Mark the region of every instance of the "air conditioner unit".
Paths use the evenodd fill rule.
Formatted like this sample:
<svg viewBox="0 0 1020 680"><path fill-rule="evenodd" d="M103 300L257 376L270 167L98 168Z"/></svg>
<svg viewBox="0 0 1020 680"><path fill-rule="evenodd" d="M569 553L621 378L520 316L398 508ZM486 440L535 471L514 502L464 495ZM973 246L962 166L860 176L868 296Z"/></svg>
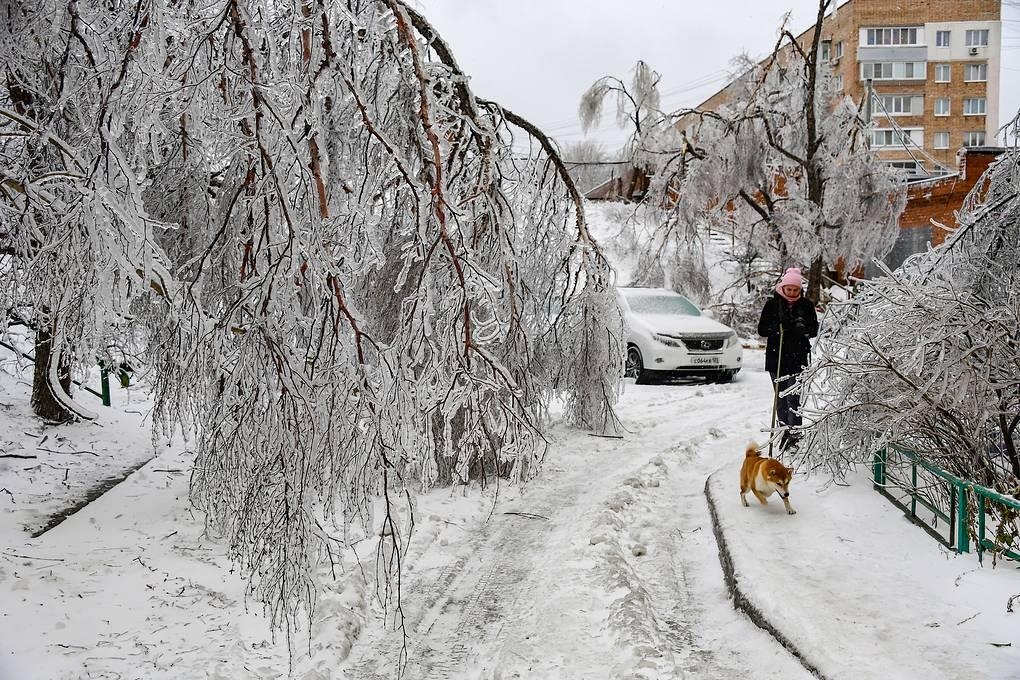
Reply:
<svg viewBox="0 0 1020 680"><path fill-rule="evenodd" d="M976 56L978 53L978 48L976 47L970 47L969 50L969 54L972 56Z"/></svg>

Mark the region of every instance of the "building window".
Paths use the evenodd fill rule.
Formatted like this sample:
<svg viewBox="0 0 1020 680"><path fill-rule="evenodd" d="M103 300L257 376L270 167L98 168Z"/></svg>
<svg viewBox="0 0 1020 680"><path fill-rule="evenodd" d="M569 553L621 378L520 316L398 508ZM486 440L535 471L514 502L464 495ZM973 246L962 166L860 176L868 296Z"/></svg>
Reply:
<svg viewBox="0 0 1020 680"><path fill-rule="evenodd" d="M893 63L862 63L862 77L864 80L871 79L892 79Z"/></svg>
<svg viewBox="0 0 1020 680"><path fill-rule="evenodd" d="M830 58L831 50L831 40L824 40L820 42L819 51L819 60L821 63L825 63L829 62Z"/></svg>
<svg viewBox="0 0 1020 680"><path fill-rule="evenodd" d="M875 28L873 29L866 29L866 45L917 45L917 28Z"/></svg>
<svg viewBox="0 0 1020 680"><path fill-rule="evenodd" d="M872 147L894 147L921 146L922 129L906 129L898 128L896 129L876 129L872 130Z"/></svg>
<svg viewBox="0 0 1020 680"><path fill-rule="evenodd" d="M951 64L935 64L935 82L950 82L951 78Z"/></svg>
<svg viewBox="0 0 1020 680"><path fill-rule="evenodd" d="M985 132L981 131L964 132L964 147L971 147L984 146L985 142Z"/></svg>
<svg viewBox="0 0 1020 680"><path fill-rule="evenodd" d="M982 97L978 98L965 98L963 102L964 106L964 115L985 115L986 111L986 99Z"/></svg>
<svg viewBox="0 0 1020 680"><path fill-rule="evenodd" d="M914 175L918 174L918 163L915 161L889 161L885 164L891 168L905 171L909 175Z"/></svg>
<svg viewBox="0 0 1020 680"><path fill-rule="evenodd" d="M976 46L988 46L989 42L989 29L982 29L980 30L969 30L965 31L965 43L967 47Z"/></svg>
<svg viewBox="0 0 1020 680"><path fill-rule="evenodd" d="M843 91L844 83L843 77L841 74L833 77L833 82L835 89L841 92Z"/></svg>
<svg viewBox="0 0 1020 680"><path fill-rule="evenodd" d="M838 60L843 57L844 51L844 41L838 41L835 46L834 58Z"/></svg>
<svg viewBox="0 0 1020 680"><path fill-rule="evenodd" d="M910 95L884 95L880 97L882 108L887 115L910 115L915 114L920 115L923 111L923 97Z"/></svg>
<svg viewBox="0 0 1020 680"><path fill-rule="evenodd" d="M874 130L872 133L872 145L875 147L879 147L892 146L898 144L898 136L895 130Z"/></svg>
<svg viewBox="0 0 1020 680"><path fill-rule="evenodd" d="M950 116L950 98L938 98L935 100L934 113L935 116Z"/></svg>
<svg viewBox="0 0 1020 680"><path fill-rule="evenodd" d="M936 132L934 135L934 149L948 149L950 146L950 132Z"/></svg>
<svg viewBox="0 0 1020 680"><path fill-rule="evenodd" d="M878 80L921 80L925 79L926 62L863 62L861 66L861 76L863 80L873 79Z"/></svg>
<svg viewBox="0 0 1020 680"><path fill-rule="evenodd" d="M946 48L950 47L950 31L947 30L943 31L936 31L936 47Z"/></svg>
<svg viewBox="0 0 1020 680"><path fill-rule="evenodd" d="M980 63L976 64L969 64L965 65L965 82L983 82L987 80L987 63Z"/></svg>

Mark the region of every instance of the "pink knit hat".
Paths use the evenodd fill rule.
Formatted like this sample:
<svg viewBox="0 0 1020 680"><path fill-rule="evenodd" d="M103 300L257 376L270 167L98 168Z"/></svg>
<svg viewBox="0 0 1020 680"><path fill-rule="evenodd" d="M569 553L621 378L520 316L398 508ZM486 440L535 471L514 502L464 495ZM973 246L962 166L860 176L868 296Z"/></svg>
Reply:
<svg viewBox="0 0 1020 680"><path fill-rule="evenodd" d="M796 299L787 297L783 292L782 288L785 286L795 286L799 289L803 284L803 278L799 268L788 268L785 272L775 287L776 292L788 300L792 301Z"/></svg>

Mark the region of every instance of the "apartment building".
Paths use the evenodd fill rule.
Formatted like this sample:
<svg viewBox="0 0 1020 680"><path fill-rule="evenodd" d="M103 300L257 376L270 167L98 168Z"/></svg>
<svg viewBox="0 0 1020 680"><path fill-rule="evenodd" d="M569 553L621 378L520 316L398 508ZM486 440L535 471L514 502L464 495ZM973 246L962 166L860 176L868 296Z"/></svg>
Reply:
<svg viewBox="0 0 1020 680"><path fill-rule="evenodd" d="M999 123L1000 64L1002 40L1001 0L849 0L832 11L823 22L819 59L829 65L838 88L858 102L864 102L870 80L875 96L872 100L872 145L887 162L917 175L938 174L940 167L956 171L958 151L964 147L996 146ZM798 38L798 42L810 44L813 28Z"/></svg>
<svg viewBox="0 0 1020 680"><path fill-rule="evenodd" d="M828 65L837 87L864 109L869 82L873 90L871 143L882 159L917 176L938 175L943 169L955 173L960 148L996 146L999 124L1000 61L1002 41L1001 0L845 0L824 18L818 58ZM729 100L728 88L722 89L697 107L711 110ZM802 46L810 46L814 33L814 26L796 38Z"/></svg>

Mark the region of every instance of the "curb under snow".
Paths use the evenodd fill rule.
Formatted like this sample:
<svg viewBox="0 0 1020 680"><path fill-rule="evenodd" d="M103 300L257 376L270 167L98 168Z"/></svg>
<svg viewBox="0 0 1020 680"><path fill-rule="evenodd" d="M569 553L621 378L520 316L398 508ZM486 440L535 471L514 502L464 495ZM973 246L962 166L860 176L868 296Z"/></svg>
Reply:
<svg viewBox="0 0 1020 680"><path fill-rule="evenodd" d="M732 558L726 542L710 487L712 479L719 471L706 478L704 491L710 512L713 530L717 542L720 561L726 585L733 600L734 608L742 612L756 625L768 633L798 660L806 670L821 680L828 680L795 644L774 625L743 591L738 580Z"/></svg>

